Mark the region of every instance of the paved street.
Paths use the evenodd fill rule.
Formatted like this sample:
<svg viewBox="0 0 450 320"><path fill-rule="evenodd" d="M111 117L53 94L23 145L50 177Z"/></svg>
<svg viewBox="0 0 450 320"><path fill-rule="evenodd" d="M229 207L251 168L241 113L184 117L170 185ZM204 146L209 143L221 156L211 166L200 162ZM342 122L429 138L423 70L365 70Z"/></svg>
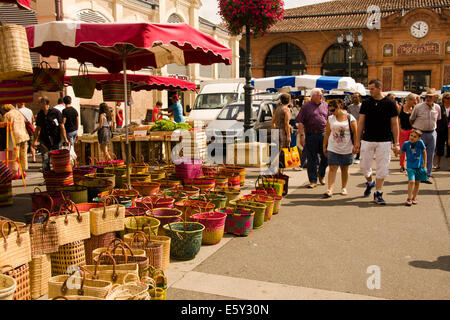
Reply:
<svg viewBox="0 0 450 320"><path fill-rule="evenodd" d="M322 199L322 193L326 191L326 185L311 190L304 187L307 182L306 171L287 171L291 178L289 195L283 200L281 212L248 237L237 237L227 234L219 245L203 246L195 259L187 262L173 261L167 273L169 281L168 299L373 299L450 299L450 212L450 173L447 169L447 162L443 161L440 171L433 173L433 185L422 184L419 194L419 204L411 207L404 206L407 192L407 177L399 172L398 158L391 161L391 173L385 185L384 197L388 205L381 207L371 203L372 197L363 199L364 182L358 165L351 166L347 197L336 193L331 199ZM1 215L23 220L23 212L29 212L31 205L29 194L42 179L35 164L27 178L27 187L23 188L20 181L14 181L14 206L1 209ZM366 272L369 266L378 266L381 272L380 289L368 290L367 279L372 275ZM248 169L246 189L252 188L257 175L257 169ZM340 179L338 174L336 192L340 192Z"/></svg>

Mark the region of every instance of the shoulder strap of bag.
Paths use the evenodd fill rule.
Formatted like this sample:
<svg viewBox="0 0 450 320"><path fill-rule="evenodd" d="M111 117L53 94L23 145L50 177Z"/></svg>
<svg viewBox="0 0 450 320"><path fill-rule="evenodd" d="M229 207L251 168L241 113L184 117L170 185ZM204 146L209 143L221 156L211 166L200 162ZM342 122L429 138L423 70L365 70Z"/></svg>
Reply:
<svg viewBox="0 0 450 320"><path fill-rule="evenodd" d="M353 145L354 143L354 139L353 132L351 126L351 119L350 114L347 114L348 123L350 132L350 135L351 139Z"/></svg>

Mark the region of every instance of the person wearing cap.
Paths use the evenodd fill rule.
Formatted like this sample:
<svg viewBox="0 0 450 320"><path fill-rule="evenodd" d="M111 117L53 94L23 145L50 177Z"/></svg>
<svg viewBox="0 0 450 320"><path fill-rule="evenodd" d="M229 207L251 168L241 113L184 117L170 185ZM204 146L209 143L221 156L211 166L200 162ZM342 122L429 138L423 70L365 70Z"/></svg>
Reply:
<svg viewBox="0 0 450 320"><path fill-rule="evenodd" d="M172 105L170 106L168 110L169 114L173 114L174 120L177 123L184 123L185 121L183 115L183 109L182 105L178 102L179 100L178 96L176 94L171 96Z"/></svg>
<svg viewBox="0 0 450 320"><path fill-rule="evenodd" d="M436 146L437 132L436 134L437 121L441 119L441 109L439 105L435 103L438 94L434 88L429 88L426 93L425 98L425 102L417 104L412 111L410 118L410 122L414 129L418 129L422 131L422 139L426 147L427 159L427 171L428 179L425 183L431 184L432 183L430 179L432 172L434 154Z"/></svg>

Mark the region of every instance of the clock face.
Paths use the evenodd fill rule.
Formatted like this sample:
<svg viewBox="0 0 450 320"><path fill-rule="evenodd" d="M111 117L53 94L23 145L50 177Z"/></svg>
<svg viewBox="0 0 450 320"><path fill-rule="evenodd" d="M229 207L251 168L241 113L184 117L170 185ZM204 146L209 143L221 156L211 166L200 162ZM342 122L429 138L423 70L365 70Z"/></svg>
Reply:
<svg viewBox="0 0 450 320"><path fill-rule="evenodd" d="M422 38L426 36L429 30L429 27L427 23L423 21L417 21L412 24L410 29L411 35L417 38Z"/></svg>

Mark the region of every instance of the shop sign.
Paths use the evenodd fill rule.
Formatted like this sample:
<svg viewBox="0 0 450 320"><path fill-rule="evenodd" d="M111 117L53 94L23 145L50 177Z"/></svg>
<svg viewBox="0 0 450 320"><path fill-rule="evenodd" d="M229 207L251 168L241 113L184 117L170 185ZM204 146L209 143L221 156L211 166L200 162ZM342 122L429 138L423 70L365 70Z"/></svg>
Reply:
<svg viewBox="0 0 450 320"><path fill-rule="evenodd" d="M398 44L397 49L397 56L421 56L440 55L440 42L428 42L424 43L404 43Z"/></svg>
<svg viewBox="0 0 450 320"><path fill-rule="evenodd" d="M188 81L188 76L184 75L174 74L169 74L168 77L174 78L185 81Z"/></svg>

